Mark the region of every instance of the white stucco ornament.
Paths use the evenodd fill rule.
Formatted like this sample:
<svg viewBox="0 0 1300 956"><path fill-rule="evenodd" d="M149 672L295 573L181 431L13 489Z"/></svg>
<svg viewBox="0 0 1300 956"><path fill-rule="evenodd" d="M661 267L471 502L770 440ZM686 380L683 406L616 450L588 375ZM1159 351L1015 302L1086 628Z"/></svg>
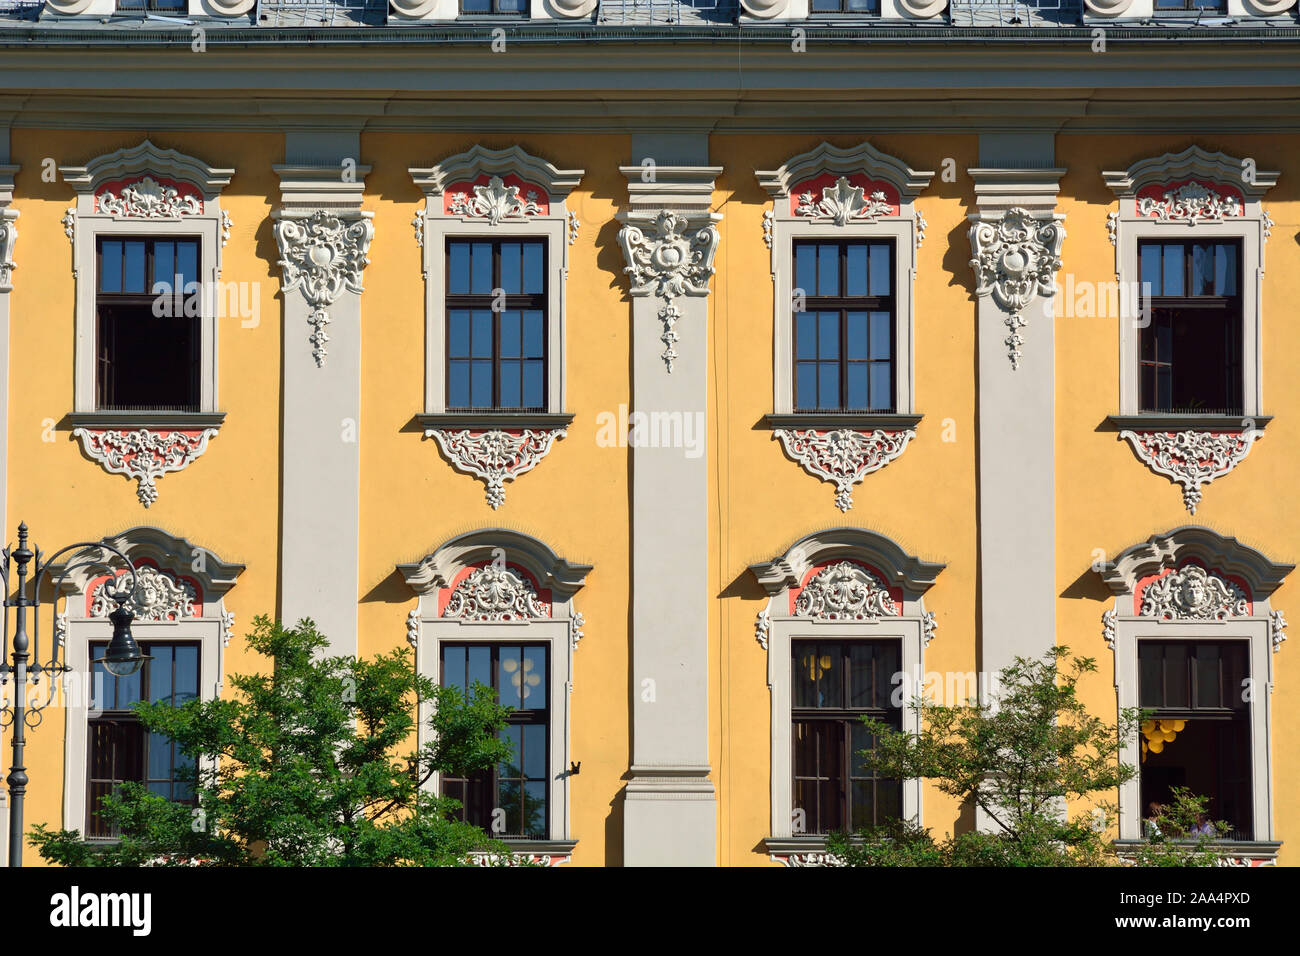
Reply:
<svg viewBox="0 0 1300 956"><path fill-rule="evenodd" d="M1223 620L1233 617L1249 616L1249 604L1246 594L1236 583L1217 573L1196 565L1189 565L1179 570L1173 571L1149 584L1142 595L1141 615L1170 621L1191 620Z"/></svg>
<svg viewBox="0 0 1300 956"><path fill-rule="evenodd" d="M137 496L142 505L147 508L158 498L156 481L167 473L183 470L204 452L210 439L219 432L216 428L181 431L141 429L130 430L75 428L72 436L79 440L84 453L97 462L109 473L125 475L138 481Z"/></svg>
<svg viewBox="0 0 1300 956"><path fill-rule="evenodd" d="M283 218L274 225L274 232L281 255L280 263L284 278L283 293L300 290L312 311L308 318L313 330L309 337L316 365L323 368L327 355L329 309L344 291L362 292L362 272L369 263L367 253L375 230L369 218L342 217L319 209L306 218Z"/></svg>
<svg viewBox="0 0 1300 956"><path fill-rule="evenodd" d="M973 255L970 264L976 275L978 296L991 296L994 302L1008 314L1005 322L1010 332L1005 341L1012 368L1018 369L1024 340L1020 332L1027 325L1023 314L1038 296L1049 297L1056 293L1055 275L1062 265L1060 253L1065 235L1064 225L1055 219L1037 218L1023 207L1011 207L1000 219L976 222L969 231Z"/></svg>
<svg viewBox="0 0 1300 956"><path fill-rule="evenodd" d="M827 621L855 621L873 620L898 614L897 605L885 584L878 576L861 566L848 561L841 561L827 567L814 576L800 593L795 603L795 615Z"/></svg>
<svg viewBox="0 0 1300 956"><path fill-rule="evenodd" d="M846 513L853 505L852 488L869 474L882 468L901 455L909 442L916 434L914 429L879 429L871 430L837 429L825 431L806 429L777 428L772 431L789 457L797 462L809 473L836 485L835 505Z"/></svg>
<svg viewBox="0 0 1300 956"><path fill-rule="evenodd" d="M536 467L548 453L556 440L565 436L565 428L543 429L526 428L515 431L429 428L424 434L435 439L447 460L458 470L474 475L485 482L488 502L495 511L505 502L504 482L512 480Z"/></svg>
<svg viewBox="0 0 1300 956"><path fill-rule="evenodd" d="M1164 431L1144 431L1122 430L1119 439L1128 441L1137 457L1155 472L1182 486L1185 506L1190 514L1195 514L1202 497L1202 486L1228 473L1246 458L1259 432L1252 430L1237 432L1216 432L1192 430Z"/></svg>

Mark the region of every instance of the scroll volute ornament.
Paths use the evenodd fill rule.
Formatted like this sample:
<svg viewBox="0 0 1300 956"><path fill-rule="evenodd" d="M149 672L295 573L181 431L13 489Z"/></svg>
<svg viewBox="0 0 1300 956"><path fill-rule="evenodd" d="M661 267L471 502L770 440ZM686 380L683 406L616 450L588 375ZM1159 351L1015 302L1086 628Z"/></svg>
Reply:
<svg viewBox="0 0 1300 956"><path fill-rule="evenodd" d="M1023 207L1012 207L1000 219L976 222L970 230L973 257L969 262L977 277L976 295L990 296L999 307L1009 313L1005 321L1010 333L1005 342L1013 369L1018 369L1024 340L1019 331L1027 324L1022 314L1038 296L1049 297L1056 293L1055 274L1061 267L1060 251L1065 237L1064 225L1053 218L1037 218Z"/></svg>
<svg viewBox="0 0 1300 956"><path fill-rule="evenodd" d="M759 19L773 19L786 12L789 5L789 0L741 0L741 6L746 14Z"/></svg>

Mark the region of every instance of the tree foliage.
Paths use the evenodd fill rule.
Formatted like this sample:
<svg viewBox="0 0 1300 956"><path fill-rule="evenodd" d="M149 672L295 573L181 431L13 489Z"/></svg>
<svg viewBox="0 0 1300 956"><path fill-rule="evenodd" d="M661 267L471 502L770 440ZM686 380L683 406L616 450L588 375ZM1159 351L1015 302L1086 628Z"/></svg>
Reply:
<svg viewBox="0 0 1300 956"><path fill-rule="evenodd" d="M188 702L181 706L142 702L135 708L145 728L171 738L193 765L186 772L197 798L197 806L171 802L129 782L101 802L101 816L121 830L121 840L109 845L85 841L79 832L35 827L28 837L45 860L68 865L124 866L193 864L318 866L464 865L473 851L486 851L501 859L507 851L480 829L452 818L459 804L420 789L434 772L464 777L511 758L511 746L498 737L509 709L498 705L490 688L477 684L468 699L458 688L440 686L415 673L407 648L366 660L345 656L322 656L329 643L307 619L288 629L262 615L247 638L252 650L273 662L269 672L230 676L234 698ZM434 701L431 743L414 748L417 701Z"/></svg>

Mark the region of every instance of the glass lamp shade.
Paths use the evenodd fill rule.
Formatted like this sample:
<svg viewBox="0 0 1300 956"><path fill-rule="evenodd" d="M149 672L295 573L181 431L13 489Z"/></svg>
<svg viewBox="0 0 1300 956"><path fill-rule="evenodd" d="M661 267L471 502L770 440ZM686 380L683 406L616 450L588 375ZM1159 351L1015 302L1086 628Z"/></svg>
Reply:
<svg viewBox="0 0 1300 956"><path fill-rule="evenodd" d="M108 617L113 624L113 635L103 657L93 663L103 663L106 670L115 677L126 677L135 674L147 660L153 659L142 652L132 636L129 625L135 615L132 610L120 604Z"/></svg>

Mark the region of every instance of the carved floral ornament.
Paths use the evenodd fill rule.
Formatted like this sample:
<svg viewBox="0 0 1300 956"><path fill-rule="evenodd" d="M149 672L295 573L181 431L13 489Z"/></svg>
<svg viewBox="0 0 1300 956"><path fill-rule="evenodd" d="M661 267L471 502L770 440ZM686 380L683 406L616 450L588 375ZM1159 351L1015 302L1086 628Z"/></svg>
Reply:
<svg viewBox="0 0 1300 956"><path fill-rule="evenodd" d="M362 272L369 263L367 254L375 229L365 213L343 217L321 209L304 218L283 218L275 224L274 230L281 255L279 264L283 271L285 293L299 289L313 311L308 318L313 330L309 337L317 367L324 367L329 337L325 328L330 320L328 310L344 291L362 292Z"/></svg>
<svg viewBox="0 0 1300 956"><path fill-rule="evenodd" d="M10 211L0 206L0 291L10 291L12 272L16 267L14 260L14 251L17 235L17 229L15 223L5 215ZM13 211L12 215L16 217L17 212Z"/></svg>
<svg viewBox="0 0 1300 956"><path fill-rule="evenodd" d="M781 442L786 454L801 465L808 473L836 485L835 505L846 513L853 505L852 488L869 474L882 468L901 455L909 442L916 434L914 429L879 429L871 430L837 429L825 431L806 429L776 428L773 433Z"/></svg>
<svg viewBox="0 0 1300 956"><path fill-rule="evenodd" d="M1005 340L1012 369L1018 369L1024 340L1019 331L1027 326L1023 313L1038 296L1049 297L1056 293L1055 274L1061 267L1060 251L1065 237L1064 225L1056 218L1038 218L1022 207L1012 207L999 219L974 223L969 232L973 255L970 264L977 278L976 295L991 297L1000 308L1009 313L1005 321L1010 333Z"/></svg>
<svg viewBox="0 0 1300 956"><path fill-rule="evenodd" d="M541 203L543 198L536 190L529 188L521 198L519 186L506 185L501 177L493 175L486 185L472 185L472 196L459 191L450 195L450 211L455 215L485 219L494 226L507 219L520 219L541 214L543 210Z"/></svg>
<svg viewBox="0 0 1300 956"><path fill-rule="evenodd" d="M487 502L495 510L505 503L504 484L535 468L550 451L555 441L567 435L564 428L526 428L508 431L499 429L485 430L429 428L424 436L434 438L448 461L459 471L473 475L485 481Z"/></svg>
<svg viewBox="0 0 1300 956"><path fill-rule="evenodd" d="M682 295L701 296L708 294L708 282L714 271L713 263L720 235L710 220L698 229L688 217L668 210L660 210L652 221L630 221L618 232L627 265L624 270L630 277L632 295L654 294L665 301L657 316L665 327L661 339L666 345L662 357L670 374L678 354L673 347L680 337L674 328L682 313L671 300Z"/></svg>
<svg viewBox="0 0 1300 956"><path fill-rule="evenodd" d="M175 621L195 616L197 595L194 585L170 572L142 564L136 567L136 588L126 606L133 610L136 621ZM126 573L117 577L104 580L96 586L91 595L89 613L90 617L105 618L118 606L113 594L126 585Z"/></svg>
<svg viewBox="0 0 1300 956"><path fill-rule="evenodd" d="M550 617L550 607L540 600L536 590L527 577L511 567L490 563L472 571L454 590L442 614L443 618L453 618L474 622L520 622Z"/></svg>
<svg viewBox="0 0 1300 956"><path fill-rule="evenodd" d="M158 497L156 481L165 474L182 470L198 458L205 450L209 440L219 432L214 428L195 430L153 430L149 429L125 430L76 428L72 436L80 441L83 452L111 474L121 474L138 481L137 496L143 507L148 508Z"/></svg>
<svg viewBox="0 0 1300 956"><path fill-rule="evenodd" d="M96 196L99 211L117 218L175 219L188 215L200 215L204 212L202 199L189 192L182 192L180 183L162 183L146 174L136 181L101 190Z"/></svg>
<svg viewBox="0 0 1300 956"><path fill-rule="evenodd" d="M866 568L848 561L840 561L825 568L816 574L801 591L795 602L794 612L797 616L826 621L861 621L896 615L899 609L883 580Z"/></svg>
<svg viewBox="0 0 1300 956"><path fill-rule="evenodd" d="M814 220L829 220L840 226L853 222L875 222L879 218L893 214L894 208L885 192L876 189L868 196L865 191L866 187L852 185L847 177L841 175L833 185L822 188L819 200L809 191L798 194L795 215Z"/></svg>
<svg viewBox="0 0 1300 956"><path fill-rule="evenodd" d="M1182 486L1185 508L1194 515L1202 498L1202 486L1228 473L1247 457L1255 440L1263 433L1252 428L1236 432L1216 432L1190 430L1172 431L1120 431L1119 438L1129 442L1136 456L1153 471Z"/></svg>
<svg viewBox="0 0 1300 956"><path fill-rule="evenodd" d="M1189 181L1164 191L1158 199L1152 196L1139 196L1136 201L1137 215L1154 218L1161 223L1180 222L1192 226L1202 223L1222 223L1225 219L1245 215L1242 203L1236 195L1211 185L1194 181Z"/></svg>

